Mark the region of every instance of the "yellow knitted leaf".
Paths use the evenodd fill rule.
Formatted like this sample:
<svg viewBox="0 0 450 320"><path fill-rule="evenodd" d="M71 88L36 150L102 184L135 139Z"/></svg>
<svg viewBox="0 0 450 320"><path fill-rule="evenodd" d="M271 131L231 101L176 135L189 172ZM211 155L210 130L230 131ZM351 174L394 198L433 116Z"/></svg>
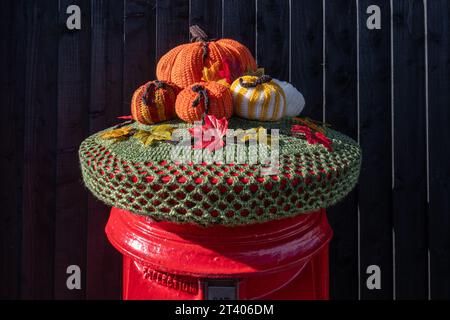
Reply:
<svg viewBox="0 0 450 320"><path fill-rule="evenodd" d="M109 130L105 132L101 135L101 138L105 139L109 139L122 140L126 138L132 134L133 130L134 129L130 126L126 126L120 128Z"/></svg>
<svg viewBox="0 0 450 320"><path fill-rule="evenodd" d="M202 73L202 80L207 82L211 81L215 81L217 77L220 67L220 66L219 62L217 62L212 65L211 66L210 68L204 67Z"/></svg>
<svg viewBox="0 0 450 320"><path fill-rule="evenodd" d="M215 62L210 68L204 67L202 73L202 80L207 82L214 81L226 86L230 85L226 80L219 75L221 65L219 61Z"/></svg>
<svg viewBox="0 0 450 320"><path fill-rule="evenodd" d="M237 129L235 133L236 136L239 137L241 142L246 142L250 140L255 140L259 142L263 142L263 141L269 146L271 146L272 139L271 135L268 135L266 129L262 127L257 127L259 128L252 128L247 130ZM263 138L265 134L266 137L265 142Z"/></svg>
<svg viewBox="0 0 450 320"><path fill-rule="evenodd" d="M172 138L172 133L174 129L171 125L161 125L153 127L150 131L144 130L140 130L133 136L138 139L145 145L151 145L154 141L158 141L171 140Z"/></svg>

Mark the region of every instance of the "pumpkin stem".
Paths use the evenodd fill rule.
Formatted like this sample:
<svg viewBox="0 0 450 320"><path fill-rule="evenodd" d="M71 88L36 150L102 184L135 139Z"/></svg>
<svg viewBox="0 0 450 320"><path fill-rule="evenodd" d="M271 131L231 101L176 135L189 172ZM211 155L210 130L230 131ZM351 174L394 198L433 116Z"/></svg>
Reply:
<svg viewBox="0 0 450 320"><path fill-rule="evenodd" d="M202 58L204 61L207 57L209 52L208 43L208 37L206 33L197 25L195 25L190 27L191 38L191 42L202 42L202 47L203 51Z"/></svg>
<svg viewBox="0 0 450 320"><path fill-rule="evenodd" d="M264 83L270 82L272 79L272 77L268 75L263 75L253 82L243 82L245 81L241 78L239 78L239 81L241 86L246 88L250 88L255 87Z"/></svg>
<svg viewBox="0 0 450 320"><path fill-rule="evenodd" d="M198 42L196 41L206 42L208 39L208 37L206 33L197 25L194 25L190 27L191 38L191 42Z"/></svg>
<svg viewBox="0 0 450 320"><path fill-rule="evenodd" d="M146 87L144 94L142 97L143 104L148 106L150 105L148 99L148 98L152 92L153 93L156 92L157 89L162 89L166 88L167 84L163 81L156 80L156 81L149 82Z"/></svg>
<svg viewBox="0 0 450 320"><path fill-rule="evenodd" d="M199 94L198 95L197 97L192 103L192 105L194 108L198 106L202 98L204 99L204 101L205 109L204 114L208 114L209 101L209 97L207 93L207 91L205 87L200 85L196 85L192 87L192 91Z"/></svg>

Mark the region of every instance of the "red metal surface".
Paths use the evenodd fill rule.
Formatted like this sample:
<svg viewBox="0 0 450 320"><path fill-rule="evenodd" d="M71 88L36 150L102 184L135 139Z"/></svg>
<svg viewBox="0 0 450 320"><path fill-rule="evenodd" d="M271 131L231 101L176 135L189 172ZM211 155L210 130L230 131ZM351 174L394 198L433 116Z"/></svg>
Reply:
<svg viewBox="0 0 450 320"><path fill-rule="evenodd" d="M324 210L291 218L254 225L234 227L217 226L206 228L200 226L167 222L156 222L148 218L115 208L113 208L106 228L108 239L124 255L123 286L123 299L206 299L204 282L208 279L237 279L238 299L328 299L328 243L332 235Z"/></svg>

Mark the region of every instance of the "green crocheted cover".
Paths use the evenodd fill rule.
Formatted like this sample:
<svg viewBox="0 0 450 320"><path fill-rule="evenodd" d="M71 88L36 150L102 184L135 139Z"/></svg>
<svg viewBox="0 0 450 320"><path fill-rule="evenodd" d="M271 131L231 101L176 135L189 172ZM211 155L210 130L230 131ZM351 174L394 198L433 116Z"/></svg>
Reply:
<svg viewBox="0 0 450 320"><path fill-rule="evenodd" d="M263 165L255 164L179 163L171 161L171 150L175 145L167 142L157 142L147 146L134 137L118 141L108 140L101 137L102 131L87 138L81 145L79 153L84 182L91 192L106 204L160 220L167 220L177 222L189 222L204 225L218 224L237 225L268 221L296 215L313 211L330 206L342 199L356 184L359 175L361 160L361 150L355 141L345 135L331 129L326 129L326 136L332 141L332 151L328 151L322 144L312 144L291 134L291 126L297 123L290 119L274 123L250 121L232 117L228 127L245 129L261 127L280 129L279 148L279 171L273 175L263 175L261 169ZM153 127L134 123L135 128L148 130ZM185 123L171 121L175 127L188 127ZM258 152L253 148L247 148L247 153Z"/></svg>

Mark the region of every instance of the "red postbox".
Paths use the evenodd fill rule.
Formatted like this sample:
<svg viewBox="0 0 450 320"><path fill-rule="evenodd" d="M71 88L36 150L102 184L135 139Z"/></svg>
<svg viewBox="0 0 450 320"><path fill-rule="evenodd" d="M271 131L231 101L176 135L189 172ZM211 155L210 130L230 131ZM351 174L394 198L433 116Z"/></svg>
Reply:
<svg viewBox="0 0 450 320"><path fill-rule="evenodd" d="M328 245L332 235L332 231L327 221L325 210L268 222L234 227L218 226L204 227L192 224L178 224L170 222L157 222L147 217L141 216L113 207L106 229L109 240L123 255L123 299L180 299L193 300L216 299L328 299Z"/></svg>

